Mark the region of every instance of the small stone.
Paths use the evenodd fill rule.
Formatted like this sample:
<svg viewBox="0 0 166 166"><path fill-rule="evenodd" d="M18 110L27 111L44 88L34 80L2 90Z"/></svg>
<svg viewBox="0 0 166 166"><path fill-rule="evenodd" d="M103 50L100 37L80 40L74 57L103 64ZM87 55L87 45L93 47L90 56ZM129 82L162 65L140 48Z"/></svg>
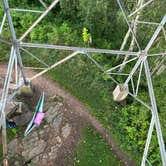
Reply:
<svg viewBox="0 0 166 166"><path fill-rule="evenodd" d="M16 124L18 126L22 126L29 122L32 118L33 114L33 112L29 110L29 109L25 104L20 102L18 104L16 101L17 105L12 108L10 112L7 113L7 118L8 120L12 119ZM12 103L9 105L13 105Z"/></svg>
<svg viewBox="0 0 166 166"><path fill-rule="evenodd" d="M46 125L43 127L45 129L49 127L50 126Z"/></svg>
<svg viewBox="0 0 166 166"><path fill-rule="evenodd" d="M58 136L57 135L56 139L59 144L61 144L62 141L60 137Z"/></svg>
<svg viewBox="0 0 166 166"><path fill-rule="evenodd" d="M17 126L23 126L31 120L33 113L29 111L25 112L22 113L22 114L15 117L13 119Z"/></svg>
<svg viewBox="0 0 166 166"><path fill-rule="evenodd" d="M58 132L63 119L62 114L59 114L54 120L52 124L52 125L56 132Z"/></svg>
<svg viewBox="0 0 166 166"><path fill-rule="evenodd" d="M18 160L17 162L16 160L14 163L15 166L18 166L19 164Z"/></svg>
<svg viewBox="0 0 166 166"><path fill-rule="evenodd" d="M45 154L41 157L44 159L47 159L48 155L47 157L47 154Z"/></svg>
<svg viewBox="0 0 166 166"><path fill-rule="evenodd" d="M65 138L67 138L69 135L71 131L71 126L67 123L62 129L62 136Z"/></svg>
<svg viewBox="0 0 166 166"><path fill-rule="evenodd" d="M50 158L51 160L56 158L57 156L57 152L59 147L57 146L52 146L51 149L50 155L51 153Z"/></svg>
<svg viewBox="0 0 166 166"><path fill-rule="evenodd" d="M40 136L44 134L44 130L40 130L42 131L39 131L39 134Z"/></svg>
<svg viewBox="0 0 166 166"><path fill-rule="evenodd" d="M59 103L54 106L51 106L48 110L45 115L46 120L48 123L52 122L55 118L56 117L57 117L60 111L59 111L62 105L62 104Z"/></svg>

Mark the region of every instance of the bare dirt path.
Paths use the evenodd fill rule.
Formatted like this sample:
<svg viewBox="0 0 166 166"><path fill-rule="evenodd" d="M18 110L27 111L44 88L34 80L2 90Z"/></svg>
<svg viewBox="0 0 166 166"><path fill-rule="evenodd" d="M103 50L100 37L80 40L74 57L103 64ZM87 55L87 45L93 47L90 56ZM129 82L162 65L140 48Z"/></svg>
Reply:
<svg viewBox="0 0 166 166"><path fill-rule="evenodd" d="M33 80L32 84L36 86L42 90L49 96L53 96L57 95L62 97L63 98L65 103L69 106L75 111L82 117L86 119L96 130L96 131L102 135L105 140L109 145L112 149L116 155L117 159L121 160L128 166L135 166L136 164L132 161L131 161L127 155L122 152L114 140L111 138L110 133L107 129L105 129L99 121L89 113L87 108L76 98L70 94L70 93L65 90L57 83L53 81L48 77L44 76L41 76L34 80ZM5 75L6 71L6 65L0 65L0 74L1 74ZM26 76L30 77L31 76L35 74L35 72L31 70L26 70Z"/></svg>

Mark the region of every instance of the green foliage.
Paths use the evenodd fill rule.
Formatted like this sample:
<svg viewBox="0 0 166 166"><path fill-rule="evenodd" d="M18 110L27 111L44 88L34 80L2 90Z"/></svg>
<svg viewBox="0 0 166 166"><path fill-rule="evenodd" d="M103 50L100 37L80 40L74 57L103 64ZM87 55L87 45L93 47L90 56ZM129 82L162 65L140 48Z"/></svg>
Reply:
<svg viewBox="0 0 166 166"><path fill-rule="evenodd" d="M91 35L92 34L88 33L88 29L84 27L82 31L82 37L85 44L86 44L90 43L91 39Z"/></svg>
<svg viewBox="0 0 166 166"><path fill-rule="evenodd" d="M86 127L82 132L81 140L77 148L76 149L74 160L74 166L120 166L125 165L120 161L116 160L116 158L112 151L111 151L109 146L108 146L100 135L91 127Z"/></svg>
<svg viewBox="0 0 166 166"><path fill-rule="evenodd" d="M0 160L4 159L3 158L3 148L1 143L0 145Z"/></svg>
<svg viewBox="0 0 166 166"><path fill-rule="evenodd" d="M14 138L15 138L19 131L19 129L17 128L13 128L11 129L7 129L7 137L8 135L7 139L8 137L8 142L9 142Z"/></svg>
<svg viewBox="0 0 166 166"><path fill-rule="evenodd" d="M110 79L110 76L107 74L103 74L103 79L106 81Z"/></svg>
<svg viewBox="0 0 166 166"><path fill-rule="evenodd" d="M68 1L64 0L62 0L60 1L61 13L61 17L71 22L76 21L77 21L78 17L78 9L79 1L77 0L66 0Z"/></svg>
<svg viewBox="0 0 166 166"><path fill-rule="evenodd" d="M77 31L72 29L68 23L63 23L59 26L60 25L56 26L56 25L52 27L52 31L51 29L50 33L47 34L49 41L51 41L55 44L61 44L70 45L68 44L75 45L80 45L78 44L82 42L79 42L82 40L74 37L77 36L78 32Z"/></svg>
<svg viewBox="0 0 166 166"><path fill-rule="evenodd" d="M85 56L81 55L50 72L49 75L56 81L87 105L91 114L93 115L113 134L120 146L126 153L140 164L151 116L150 112L136 102L131 101L124 107L119 106L114 103L112 97L112 90L116 87L110 80L107 75L103 75ZM108 0L61 0L60 5L53 9L53 10L30 34L27 38L33 42L70 45L83 47L87 43L89 35L88 30L90 31L93 37L93 47L119 49L123 38L128 28L117 5L116 1ZM166 112L164 111L166 107L166 95L166 80L165 82L166 75L164 74L155 79L154 85L155 87L155 92L159 110L159 114L162 125L164 140L166 140ZM92 154L100 148L96 146L92 146L92 143L96 145L101 142L101 151L103 151L103 140L95 133L91 129L87 129L85 137L89 143L85 145L85 149L81 148L84 144L80 145L80 152L77 153L79 160L84 162L86 158L90 159L96 157L89 155L83 155L83 151L86 154L89 149ZM17 32L20 36L36 19L39 15L27 13L23 15L22 13L12 12L14 24ZM160 23L162 13L165 12L165 0L157 0L151 5L149 10L153 10L153 14L150 15L144 10L140 17L140 20L150 21L156 18ZM48 51L44 49L36 49L30 51L50 65L54 62L66 56L69 52ZM142 31L138 37L139 43L141 43L141 48L145 47L155 28L156 27L143 25L138 27L138 31ZM160 160L157 140L155 133L152 138L150 149L149 158L152 164L159 166L161 164ZM42 5L37 1L30 1L10 0L10 4L15 5L19 8L24 8L43 9ZM101 64L106 68L116 65L114 60L111 56L104 54L93 54L92 56ZM0 61L5 61L9 55L9 47L1 44L0 49ZM41 65L28 56L22 53L24 64L42 67ZM158 41L152 52L165 50L165 40L161 39L158 45ZM147 89L145 87L144 83L141 83L141 93L139 97L145 101L149 101L147 97ZM2 37L9 38L10 36L9 30L6 22ZM82 27L86 27L84 41L82 41ZM9 136L13 137L16 135L16 131L10 131ZM130 9L136 4L127 3L127 8ZM2 7L0 10L0 19L2 19L3 15ZM107 149L104 154L106 155L110 153ZM130 66L125 69L128 74ZM47 0L46 3L50 4L52 0ZM107 163L111 160L105 158ZM130 0L125 0L124 5ZM96 163L97 156L94 161ZM142 77L143 82L145 82Z"/></svg>
<svg viewBox="0 0 166 166"><path fill-rule="evenodd" d="M17 130L18 129L14 128L12 130L13 135L16 136L17 132Z"/></svg>

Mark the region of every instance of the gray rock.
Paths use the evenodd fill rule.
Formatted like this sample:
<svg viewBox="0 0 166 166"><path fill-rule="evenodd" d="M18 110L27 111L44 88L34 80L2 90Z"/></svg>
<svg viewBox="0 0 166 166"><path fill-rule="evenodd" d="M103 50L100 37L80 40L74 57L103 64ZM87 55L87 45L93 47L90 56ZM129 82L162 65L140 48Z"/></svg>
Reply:
<svg viewBox="0 0 166 166"><path fill-rule="evenodd" d="M57 157L59 148L63 145L63 143L68 136L70 135L72 128L72 126L68 123L64 123L65 119L64 117L63 119L64 111L60 111L64 108L62 103L50 103L50 107L48 107L48 111L46 111L45 122L42 126L37 129L38 130L34 129L27 137L22 138L21 142L20 144L19 139L15 139L9 143L9 153L13 158L12 163L13 161L12 165L15 166L15 159L17 158L16 164L21 165L22 165L21 162L25 162L26 161L31 160L33 165L38 166L45 165L43 164L50 165L54 165L54 161ZM25 121L27 117L27 116L24 112L24 116L21 120L21 116L19 116L18 120L20 124L22 122L20 121ZM19 155L23 158L20 158L20 160L17 156Z"/></svg>
<svg viewBox="0 0 166 166"><path fill-rule="evenodd" d="M58 143L58 144L62 144L62 139L58 136L57 135L56 139Z"/></svg>
<svg viewBox="0 0 166 166"><path fill-rule="evenodd" d="M60 114L56 117L55 117L51 125L53 127L56 134L59 132L59 129L63 119L62 114Z"/></svg>
<svg viewBox="0 0 166 166"><path fill-rule="evenodd" d="M18 153L19 153L19 144L17 139L13 139L8 145L8 155L11 157Z"/></svg>
<svg viewBox="0 0 166 166"><path fill-rule="evenodd" d="M31 119L33 115L33 112L29 110L27 106L23 103L18 103L14 108L13 106L11 110L9 114L8 112L7 118L8 120L12 119L16 124L18 126L22 126L29 122Z"/></svg>
<svg viewBox="0 0 166 166"><path fill-rule="evenodd" d="M38 137L38 134L35 132L34 132L27 137L23 139L23 145L24 149L22 153L22 156L27 159L29 160L30 159L35 157L41 153L43 152L46 147L46 142L44 140L40 140ZM29 139L26 139L27 138Z"/></svg>
<svg viewBox="0 0 166 166"><path fill-rule="evenodd" d="M26 124L32 119L33 113L29 111L25 112L24 112L20 115L13 118L13 119L17 126L24 126Z"/></svg>
<svg viewBox="0 0 166 166"><path fill-rule="evenodd" d="M57 156L57 152L59 148L58 146L53 146L52 145L51 150L49 154L49 156L51 160L56 158Z"/></svg>
<svg viewBox="0 0 166 166"><path fill-rule="evenodd" d="M53 121L56 116L58 116L59 112L60 112L60 108L61 108L63 104L61 103L59 103L55 105L50 107L46 113L45 116L47 122L49 123Z"/></svg>
<svg viewBox="0 0 166 166"><path fill-rule="evenodd" d="M62 129L62 136L65 138L67 138L69 135L71 131L71 126L67 123Z"/></svg>
<svg viewBox="0 0 166 166"><path fill-rule="evenodd" d="M44 140L40 140L38 141L33 144L30 145L32 146L28 146L24 145L24 150L26 150L22 152L22 154L25 158L29 159L34 158L38 157L36 156L43 152L46 146L46 142L42 141Z"/></svg>
<svg viewBox="0 0 166 166"><path fill-rule="evenodd" d="M19 161L15 161L14 164L14 166L16 166L20 165Z"/></svg>

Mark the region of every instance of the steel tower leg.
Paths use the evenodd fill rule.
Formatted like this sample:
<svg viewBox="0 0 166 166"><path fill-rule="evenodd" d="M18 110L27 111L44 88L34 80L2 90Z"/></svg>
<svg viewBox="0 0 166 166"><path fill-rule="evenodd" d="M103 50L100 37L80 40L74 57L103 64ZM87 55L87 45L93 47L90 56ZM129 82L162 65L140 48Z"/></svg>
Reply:
<svg viewBox="0 0 166 166"><path fill-rule="evenodd" d="M149 67L148 60L146 59L144 63L146 77L147 79L147 81L149 92L152 108L152 114L154 118L155 124L157 135L159 145L160 149L161 156L162 160L163 166L166 166L166 155L165 146L162 134L161 127L158 115L157 106L155 97L154 93L153 86L151 78L151 75Z"/></svg>
<svg viewBox="0 0 166 166"><path fill-rule="evenodd" d="M9 27L11 34L14 47L17 47L17 41L15 31L12 20L10 13L10 9L9 7L8 0L3 0L4 9L6 13L6 16L8 21ZM27 83L26 80L24 72L24 70L21 57L20 55L19 48L16 49L16 53L18 61L18 62L22 75L23 78L24 80L25 85Z"/></svg>
<svg viewBox="0 0 166 166"><path fill-rule="evenodd" d="M152 133L154 128L155 120L154 122L154 117L152 114L152 117L149 129L147 138L145 147L142 160L141 165L141 166L145 166L146 161L148 154L148 152L149 148L152 135Z"/></svg>
<svg viewBox="0 0 166 166"><path fill-rule="evenodd" d="M11 33L12 39L12 45L11 52L8 65L7 73L5 79L4 88L3 86L3 91L1 99L0 109L1 121L2 133L2 137L3 155L3 164L4 166L8 166L7 149L7 142L6 125L6 117L5 108L7 101L8 92L11 78L12 71L16 55L17 54L17 59L22 73L23 79L24 77L24 81L26 84L26 80L24 74L24 73L21 56L19 54L16 47L17 47L17 42L14 27L12 21L11 15L10 14L8 2L7 0L3 0L3 3L6 16L8 21L9 27ZM17 50L17 53L16 52Z"/></svg>
<svg viewBox="0 0 166 166"><path fill-rule="evenodd" d="M156 102L154 95L153 87L151 79L151 75L147 59L146 59L144 63L145 71L147 79L148 85L149 88L150 86L149 92L151 99L151 104L153 101L152 110L152 118L150 126L148 133L147 139L143 155L141 166L145 166L145 162L148 154L148 151L151 139L153 128L154 130L155 121L155 117L154 110L156 113L157 109ZM153 35L146 47L145 50L147 52L148 52L152 45L155 40L162 29L166 21L166 15L165 15ZM165 162L163 165L164 166L166 165L166 155L164 151L165 151L165 146L163 151L162 143L163 145L164 143L163 138L162 138L158 138L159 142L160 149L162 160L162 162ZM156 131L158 132L159 130L158 137L159 137L160 131L162 133L160 127L160 123L158 122L159 123L156 127ZM157 112L157 116L156 118L158 118L158 114ZM162 137L162 135L161 134L160 137ZM156 109L155 107L156 105ZM158 120L159 122L159 119Z"/></svg>
<svg viewBox="0 0 166 166"><path fill-rule="evenodd" d="M6 126L6 117L5 108L7 100L8 91L11 77L12 70L15 58L15 52L14 47L12 47L9 61L7 72L4 85L3 92L2 94L0 108L1 117L0 121L1 119L2 131L2 136L3 152L3 164L4 166L8 166L7 153L7 143Z"/></svg>

